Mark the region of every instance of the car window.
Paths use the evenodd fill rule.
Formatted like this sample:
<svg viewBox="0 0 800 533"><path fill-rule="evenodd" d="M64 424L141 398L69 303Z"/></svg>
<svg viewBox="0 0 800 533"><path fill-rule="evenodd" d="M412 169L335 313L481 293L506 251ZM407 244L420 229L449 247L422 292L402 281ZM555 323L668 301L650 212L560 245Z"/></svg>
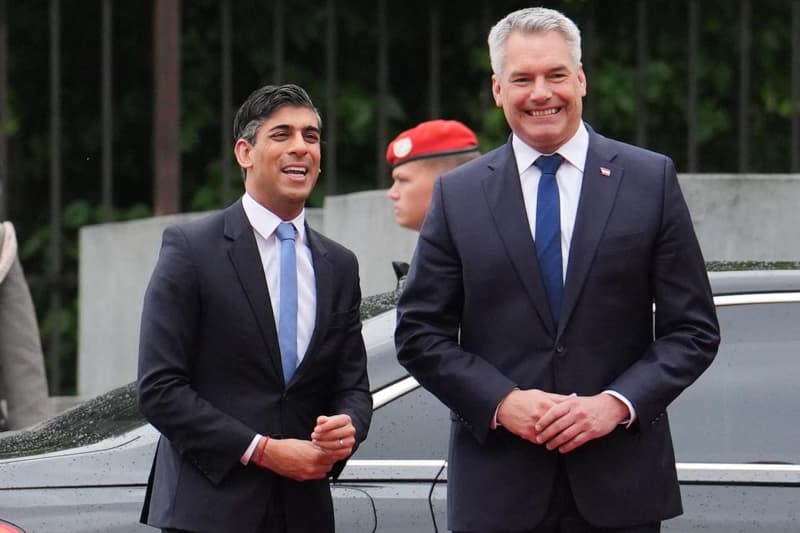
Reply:
<svg viewBox="0 0 800 533"><path fill-rule="evenodd" d="M800 302L718 306L722 341L717 357L708 370L673 403L669 410L678 462L755 463L800 463L800 337Z"/></svg>
<svg viewBox="0 0 800 533"><path fill-rule="evenodd" d="M373 417L367 440L361 445L354 456L355 459L446 459L450 425L449 410L430 393L421 387L416 389L390 402L374 411Z"/></svg>

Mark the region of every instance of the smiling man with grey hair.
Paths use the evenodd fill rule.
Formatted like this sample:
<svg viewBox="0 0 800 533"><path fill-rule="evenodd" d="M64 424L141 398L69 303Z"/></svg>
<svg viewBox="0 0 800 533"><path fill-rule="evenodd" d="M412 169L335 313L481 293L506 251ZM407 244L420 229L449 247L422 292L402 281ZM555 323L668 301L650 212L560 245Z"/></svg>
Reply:
<svg viewBox="0 0 800 533"><path fill-rule="evenodd" d="M707 368L717 352L719 329L704 263L672 161L668 157L601 136L582 121L582 101L588 86L580 60L580 34L575 24L558 11L530 7L507 15L490 32L493 95L512 132L507 144L442 176L437 182L398 309L396 339L399 360L420 383L453 411L448 466L448 526L456 532L602 533L658 533L661 521L681 513L681 503L666 407Z"/></svg>

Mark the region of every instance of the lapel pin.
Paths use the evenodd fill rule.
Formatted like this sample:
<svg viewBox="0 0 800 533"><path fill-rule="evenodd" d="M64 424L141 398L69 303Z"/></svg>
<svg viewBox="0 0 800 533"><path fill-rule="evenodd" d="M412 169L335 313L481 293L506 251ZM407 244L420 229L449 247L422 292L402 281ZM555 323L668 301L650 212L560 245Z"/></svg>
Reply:
<svg viewBox="0 0 800 533"><path fill-rule="evenodd" d="M605 167L600 167L600 171L603 176L608 177L611 175L611 170Z"/></svg>

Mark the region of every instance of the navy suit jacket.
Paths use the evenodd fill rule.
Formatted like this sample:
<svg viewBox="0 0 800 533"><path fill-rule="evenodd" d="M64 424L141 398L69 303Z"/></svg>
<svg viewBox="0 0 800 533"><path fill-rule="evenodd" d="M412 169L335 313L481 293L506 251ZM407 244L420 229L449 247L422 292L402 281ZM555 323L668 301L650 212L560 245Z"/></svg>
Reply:
<svg viewBox="0 0 800 533"><path fill-rule="evenodd" d="M448 526L455 530L527 530L539 523L548 507L558 456L501 428L490 430L497 405L513 387L566 394L593 395L612 388L631 400L638 417L632 429L622 426L562 457L580 513L598 527L617 527L657 521L682 512L666 408L713 361L719 341L718 325L705 265L670 158L602 137L590 130L590 141L569 258L560 318L551 316L522 194L511 142L439 178L421 233L405 289L399 303L396 336L399 360L419 382L453 410L448 469Z"/></svg>
<svg viewBox="0 0 800 533"><path fill-rule="evenodd" d="M251 226L239 201L219 213L165 230L160 255L145 295L140 337L138 395L142 413L161 433L141 519L150 525L202 532L234 531L253 532L270 518L265 516L273 491L281 489L286 505L286 519L290 531L333 531L333 514L328 480L295 482L253 465L243 466L239 460L257 433L277 438L309 439L318 415L344 413L351 415L359 443L366 437L372 410L359 312L360 296L357 260L350 251L307 227L316 281L317 300L316 325L306 354L289 384L284 384L278 340L263 268ZM344 467L342 462L334 467L334 475Z"/></svg>

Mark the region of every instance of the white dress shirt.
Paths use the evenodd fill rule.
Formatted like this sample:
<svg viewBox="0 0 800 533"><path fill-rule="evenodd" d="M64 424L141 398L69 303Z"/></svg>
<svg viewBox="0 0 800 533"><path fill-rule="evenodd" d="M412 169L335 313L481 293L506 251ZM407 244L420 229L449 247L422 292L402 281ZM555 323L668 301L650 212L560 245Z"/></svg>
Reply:
<svg viewBox="0 0 800 533"><path fill-rule="evenodd" d="M242 198L242 204L246 215L253 229L270 296L270 301L277 331L279 327L280 291L280 242L274 231L283 220L263 206L245 192ZM296 254L298 301L297 334L297 342L298 366L303 359L307 350L314 330L316 318L316 285L311 250L308 244L305 223L305 209L291 221L296 231ZM247 464L261 436L257 434L240 460L243 464Z"/></svg>

